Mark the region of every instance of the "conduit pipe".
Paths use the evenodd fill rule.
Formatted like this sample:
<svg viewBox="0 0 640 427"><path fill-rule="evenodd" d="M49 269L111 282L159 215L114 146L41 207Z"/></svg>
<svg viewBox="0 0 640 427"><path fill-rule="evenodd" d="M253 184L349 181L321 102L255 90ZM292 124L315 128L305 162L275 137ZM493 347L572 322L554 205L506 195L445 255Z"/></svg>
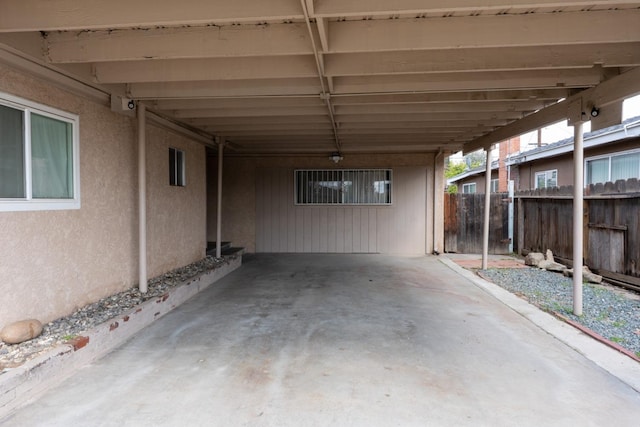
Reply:
<svg viewBox="0 0 640 427"><path fill-rule="evenodd" d="M307 7L305 0L300 0L312 47L317 68L321 89L321 99L326 103L328 110L334 134L335 142L338 152L341 152L341 144L338 135L336 123L331 102L331 94L326 91L324 80L324 74L319 52L316 45Z"/></svg>
<svg viewBox="0 0 640 427"><path fill-rule="evenodd" d="M221 249L222 243L221 231L222 209L222 189L223 167L223 157L224 139L220 137L216 137L216 142L218 146L218 163L217 190L217 205L216 240L216 258L221 258Z"/></svg>
<svg viewBox="0 0 640 427"><path fill-rule="evenodd" d="M584 180L583 143L583 121L574 122L574 151L573 160L574 172L573 223L573 313L578 316L581 316L583 312L583 273L582 269L583 263L583 202L584 198L583 193Z"/></svg>
<svg viewBox="0 0 640 427"><path fill-rule="evenodd" d="M483 230L483 241L482 264L482 269L485 270L488 268L488 257L489 235L490 207L491 185L491 147L486 148L486 160L485 183L485 196Z"/></svg>
<svg viewBox="0 0 640 427"><path fill-rule="evenodd" d="M138 188L139 196L138 200L139 226L139 290L142 294L147 292L147 262L146 203L146 108L144 104L138 103L137 108L138 130Z"/></svg>

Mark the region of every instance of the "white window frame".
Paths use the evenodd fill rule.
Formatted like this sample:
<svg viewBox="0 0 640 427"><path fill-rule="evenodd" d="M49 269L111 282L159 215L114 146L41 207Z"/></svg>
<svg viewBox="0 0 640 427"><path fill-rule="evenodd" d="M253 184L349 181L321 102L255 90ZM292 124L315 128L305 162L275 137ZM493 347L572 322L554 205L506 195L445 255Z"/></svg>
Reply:
<svg viewBox="0 0 640 427"><path fill-rule="evenodd" d="M23 143L25 164L24 169L26 198L0 198L0 212L17 211L68 210L81 209L80 193L79 115L74 114L5 93L0 91L0 105L24 111L24 139ZM72 132L72 144L73 190L73 197L68 199L46 199L40 198L34 199L32 195L31 132L30 114L34 113L71 124Z"/></svg>
<svg viewBox="0 0 640 427"><path fill-rule="evenodd" d="M477 190L477 186L475 182L471 182L473 183L466 183L462 185L462 193L465 194L475 194ZM465 191L465 188L473 188L473 191Z"/></svg>
<svg viewBox="0 0 640 427"><path fill-rule="evenodd" d="M294 205L299 206L391 206L393 203L393 180L393 170L385 168L373 168L369 169L300 169L294 170L294 193L293 195ZM339 172L343 173L348 172L380 172L385 174L388 173L389 179L389 202L370 203L360 202L353 202L349 203L342 200L337 200L331 203L317 203L313 201L300 201L298 193L298 176L299 172L312 172L310 173L316 172L320 173L327 172ZM358 181L354 184L358 185Z"/></svg>
<svg viewBox="0 0 640 427"><path fill-rule="evenodd" d="M490 185L490 189L491 193L498 193L499 191L499 179L492 179Z"/></svg>
<svg viewBox="0 0 640 427"><path fill-rule="evenodd" d="M587 168L588 162L598 160L604 159L608 159L608 173L607 182L611 182L611 167L612 157L631 154L636 154L640 153L640 149L632 149L628 150L622 151L612 153L589 157L584 159L584 185L585 187L589 185L588 180ZM637 178L640 178L640 170Z"/></svg>
<svg viewBox="0 0 640 427"><path fill-rule="evenodd" d="M552 170L540 171L534 173L534 189L543 188L553 188L558 187L558 172L557 168ZM556 185L554 186L548 186L547 184L549 180L549 176L553 174L555 171L556 177ZM544 174L545 176L545 186L543 187L539 187L538 184L538 176Z"/></svg>

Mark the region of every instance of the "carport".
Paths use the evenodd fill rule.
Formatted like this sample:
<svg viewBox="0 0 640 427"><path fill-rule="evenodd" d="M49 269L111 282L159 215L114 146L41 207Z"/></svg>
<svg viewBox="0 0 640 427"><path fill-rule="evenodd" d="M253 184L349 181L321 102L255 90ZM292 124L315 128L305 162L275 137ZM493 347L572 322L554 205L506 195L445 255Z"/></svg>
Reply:
<svg viewBox="0 0 640 427"><path fill-rule="evenodd" d="M421 424L425 418L436 424L528 424L607 423L630 424L640 405L633 391L506 309L426 255L443 251L443 199L445 159L450 152L484 149L513 136L568 118L575 127L575 188L582 189L581 126L590 119L594 130L619 122L622 100L640 92L640 0L509 1L401 0L387 2L326 0L158 1L26 0L3 6L0 15L0 62L119 113L138 117L138 207L126 210L136 215L139 284L143 290L147 279L147 219L160 214L147 209L147 127L150 122L208 146L206 196L207 241L232 241L252 252L335 252L341 255L258 255L240 271L112 355L100 371L88 370L72 380L70 402L87 401L86 412L75 406L59 416L45 411L47 406L64 408L62 394L51 394L35 412L19 414L26 423L51 417L110 413L114 423L139 425L189 421L197 415L226 420L233 414L246 424L302 424L285 416L292 412L310 417L310 424ZM111 403L94 381L105 376L120 388ZM581 191L575 192L575 230L582 230ZM582 263L581 233L575 233L574 266ZM360 179L370 191L344 191ZM181 182L176 151L171 178ZM211 407L195 399L199 391L210 397ZM383 253L368 257L351 255L357 252ZM419 258L392 257L405 251ZM178 374L173 378L160 376L159 371ZM389 410L400 418L383 418Z"/></svg>
<svg viewBox="0 0 640 427"><path fill-rule="evenodd" d="M636 390L589 360L561 340L576 333L551 317L547 320L570 330L554 336L526 318L528 309L507 306L433 256L397 257L378 255L289 254L252 256L237 270L158 321L122 346L8 419L5 425L118 425L127 426L195 425L318 426L460 425L523 426L600 425L634 426L640 414L640 399ZM629 366L627 381L638 372L633 361L609 348L604 351L612 366Z"/></svg>

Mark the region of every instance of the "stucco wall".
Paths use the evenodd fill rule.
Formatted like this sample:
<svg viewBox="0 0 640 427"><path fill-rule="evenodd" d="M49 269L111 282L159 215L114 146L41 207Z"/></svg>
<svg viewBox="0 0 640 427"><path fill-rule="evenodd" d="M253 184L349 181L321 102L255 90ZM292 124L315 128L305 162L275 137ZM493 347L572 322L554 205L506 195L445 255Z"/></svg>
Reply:
<svg viewBox="0 0 640 427"><path fill-rule="evenodd" d="M337 168L388 168L410 166L420 166L426 169L427 207L425 217L426 226L419 229L425 230L426 252L430 253L432 249L433 222L432 218L433 200L433 182L434 156L431 152L399 155L387 154L363 155L345 154L343 161L335 166L326 156L306 157L269 157L259 158L228 155L224 157L223 176L222 240L231 242L236 246L242 246L249 252L256 252L256 184L257 170L265 168L320 168L324 169ZM209 241L216 241L216 217L217 157L211 152L208 161L208 220L207 237Z"/></svg>
<svg viewBox="0 0 640 427"><path fill-rule="evenodd" d="M80 160L81 206L79 210L17 212L0 212L0 296L0 327L9 322L27 318L36 318L45 322L70 313L76 309L100 298L128 288L137 283L138 259L137 228L137 148L135 120L112 112L109 107L72 94L0 64L0 91L80 115ZM197 228L203 236L205 231L204 172L204 148L164 131L150 126L148 139L149 235L149 275L186 264L204 255L204 237L197 239ZM168 171L163 179L159 176L168 166L167 144L187 148L188 167L188 186L177 201L164 200L176 194L164 190L168 185ZM198 206L192 207L196 192L201 195Z"/></svg>

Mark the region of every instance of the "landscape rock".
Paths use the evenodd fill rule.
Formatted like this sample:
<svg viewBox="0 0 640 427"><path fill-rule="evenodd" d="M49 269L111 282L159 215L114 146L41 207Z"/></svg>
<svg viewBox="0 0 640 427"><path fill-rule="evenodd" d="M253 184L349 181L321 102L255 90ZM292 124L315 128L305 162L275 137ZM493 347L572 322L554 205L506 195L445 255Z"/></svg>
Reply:
<svg viewBox="0 0 640 427"><path fill-rule="evenodd" d="M590 271L590 270L587 266L583 266L583 281L585 281L591 283L600 284L602 281L602 276L596 274ZM572 277L573 275L573 269L566 269L563 273L564 275L568 277Z"/></svg>
<svg viewBox="0 0 640 427"><path fill-rule="evenodd" d="M552 272L557 272L562 273L568 268L562 264L558 263L554 261L546 260L542 260L538 265L539 268L545 269Z"/></svg>
<svg viewBox="0 0 640 427"><path fill-rule="evenodd" d="M5 326L0 333L0 339L7 344L18 344L32 339L37 337L42 333L43 327L42 323L36 319L28 319L26 320L18 321Z"/></svg>
<svg viewBox="0 0 640 427"><path fill-rule="evenodd" d="M534 267L538 267L541 262L545 260L545 256L541 253L535 252L530 252L525 258L525 265L534 266Z"/></svg>
<svg viewBox="0 0 640 427"><path fill-rule="evenodd" d="M545 257L546 261L548 261L554 263L555 263L555 258L554 260L553 252L549 249L547 249Z"/></svg>

